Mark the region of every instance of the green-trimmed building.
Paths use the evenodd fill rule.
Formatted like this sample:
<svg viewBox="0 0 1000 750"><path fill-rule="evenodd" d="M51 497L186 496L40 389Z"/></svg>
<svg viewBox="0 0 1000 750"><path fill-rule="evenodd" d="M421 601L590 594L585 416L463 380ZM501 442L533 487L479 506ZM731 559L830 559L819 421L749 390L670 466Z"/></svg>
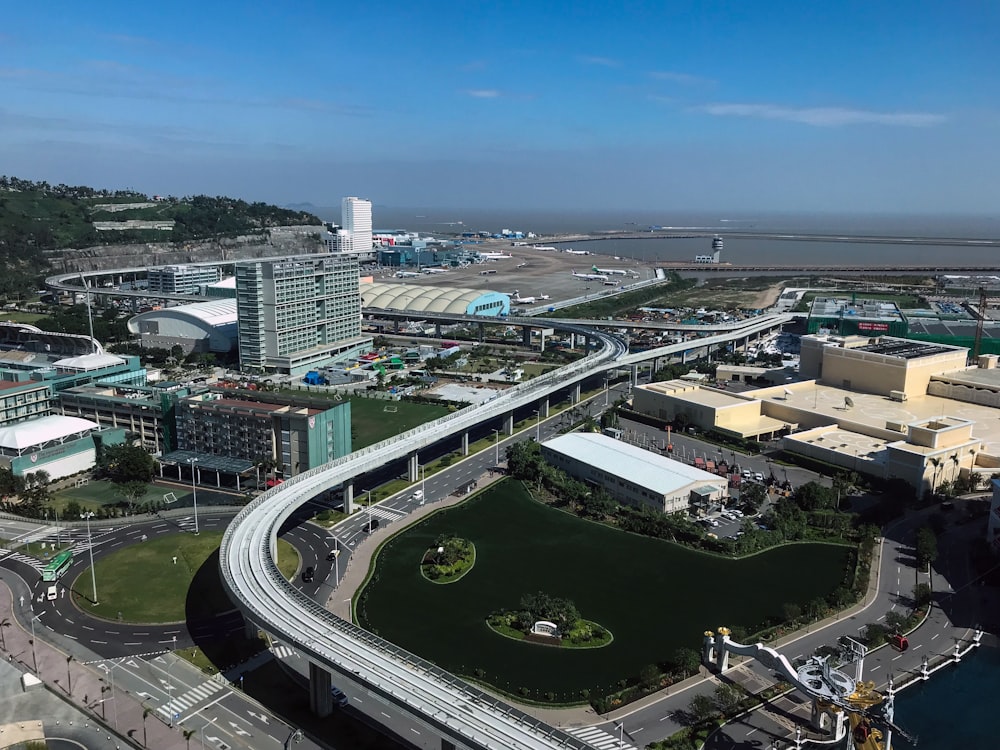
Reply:
<svg viewBox="0 0 1000 750"><path fill-rule="evenodd" d="M807 325L808 334L829 333L844 336L854 335L871 336L891 336L905 338L908 330L907 320L896 304L889 301L878 300L817 297L812 303Z"/></svg>

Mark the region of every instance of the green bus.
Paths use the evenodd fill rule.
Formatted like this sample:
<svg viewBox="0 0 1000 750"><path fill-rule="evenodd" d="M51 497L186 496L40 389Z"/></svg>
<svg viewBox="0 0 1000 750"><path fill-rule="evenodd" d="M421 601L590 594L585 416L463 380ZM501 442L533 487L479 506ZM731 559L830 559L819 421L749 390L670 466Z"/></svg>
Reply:
<svg viewBox="0 0 1000 750"><path fill-rule="evenodd" d="M42 572L42 580L49 582L59 580L72 564L73 555L71 550L67 549L57 554L46 566Z"/></svg>

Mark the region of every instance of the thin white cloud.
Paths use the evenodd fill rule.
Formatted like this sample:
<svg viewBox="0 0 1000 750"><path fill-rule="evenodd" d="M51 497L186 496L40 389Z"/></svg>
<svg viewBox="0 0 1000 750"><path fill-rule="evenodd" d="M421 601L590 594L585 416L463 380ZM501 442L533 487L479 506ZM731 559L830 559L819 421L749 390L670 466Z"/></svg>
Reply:
<svg viewBox="0 0 1000 750"><path fill-rule="evenodd" d="M653 71L649 73L651 78L687 86L708 86L717 84L715 80L708 78L684 73L669 71Z"/></svg>
<svg viewBox="0 0 1000 750"><path fill-rule="evenodd" d="M472 72L484 70L487 66L486 60L473 60L459 66L459 70L463 72Z"/></svg>
<svg viewBox="0 0 1000 750"><path fill-rule="evenodd" d="M481 98L486 99L493 98L497 98L501 96L500 90L492 89L471 89L464 92L469 96L476 98Z"/></svg>
<svg viewBox="0 0 1000 750"><path fill-rule="evenodd" d="M716 116L730 116L789 121L820 127L836 127L848 125L871 124L911 127L927 127L942 124L948 119L945 115L930 113L908 112L884 112L836 107L821 107L803 108L764 104L720 103L700 106L695 109Z"/></svg>
<svg viewBox="0 0 1000 750"><path fill-rule="evenodd" d="M580 62L585 64L616 68L622 66L619 61L609 58L598 56L582 56L578 58Z"/></svg>

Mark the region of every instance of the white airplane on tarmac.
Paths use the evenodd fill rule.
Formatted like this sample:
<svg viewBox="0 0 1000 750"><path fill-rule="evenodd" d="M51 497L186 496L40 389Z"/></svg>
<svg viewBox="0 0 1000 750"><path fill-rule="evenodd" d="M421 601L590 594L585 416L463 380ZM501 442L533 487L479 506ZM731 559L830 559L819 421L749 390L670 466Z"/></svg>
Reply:
<svg viewBox="0 0 1000 750"><path fill-rule="evenodd" d="M521 297L518 290L514 290L514 291L510 298L512 303L519 304L531 304L535 303L537 298L534 296L525 297Z"/></svg>
<svg viewBox="0 0 1000 750"><path fill-rule="evenodd" d="M434 268L426 267L421 270L425 274L433 274L448 273L447 269L439 268Z"/></svg>
<svg viewBox="0 0 1000 750"><path fill-rule="evenodd" d="M513 257L511 254L507 254L500 252L481 252L477 254L480 258L484 260L489 260L510 259Z"/></svg>
<svg viewBox="0 0 1000 750"><path fill-rule="evenodd" d="M415 272L399 271L394 274L396 278L410 278L419 277L420 274Z"/></svg>
<svg viewBox="0 0 1000 750"><path fill-rule="evenodd" d="M583 279L587 281L599 281L606 282L609 276L597 273L577 273L575 270L571 273L574 277Z"/></svg>
<svg viewBox="0 0 1000 750"><path fill-rule="evenodd" d="M615 275L619 275L624 276L629 274L629 271L625 269L602 269L594 265L591 270L592 272L600 274Z"/></svg>

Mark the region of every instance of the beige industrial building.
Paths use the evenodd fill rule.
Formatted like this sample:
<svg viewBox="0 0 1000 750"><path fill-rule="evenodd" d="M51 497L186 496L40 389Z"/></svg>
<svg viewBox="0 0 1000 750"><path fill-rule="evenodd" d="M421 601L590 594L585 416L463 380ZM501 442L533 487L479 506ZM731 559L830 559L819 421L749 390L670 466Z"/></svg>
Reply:
<svg viewBox="0 0 1000 750"><path fill-rule="evenodd" d="M727 494L726 479L607 436L594 433L570 433L545 442L541 445L542 454L546 461L577 479L601 488L619 502L638 507L648 507L663 513L670 513L687 510L691 504L704 504L723 501Z"/></svg>
<svg viewBox="0 0 1000 750"><path fill-rule="evenodd" d="M675 421L679 413L698 428L747 437L767 434L761 427L781 425L788 429L782 444L787 450L877 477L903 479L923 491L934 491L940 484L972 473L986 478L1000 469L1000 373L995 355L982 355L975 367L967 367L968 349L896 338L818 335L802 337L800 374L803 380L737 394L673 381L636 388L632 408L660 420Z"/></svg>

